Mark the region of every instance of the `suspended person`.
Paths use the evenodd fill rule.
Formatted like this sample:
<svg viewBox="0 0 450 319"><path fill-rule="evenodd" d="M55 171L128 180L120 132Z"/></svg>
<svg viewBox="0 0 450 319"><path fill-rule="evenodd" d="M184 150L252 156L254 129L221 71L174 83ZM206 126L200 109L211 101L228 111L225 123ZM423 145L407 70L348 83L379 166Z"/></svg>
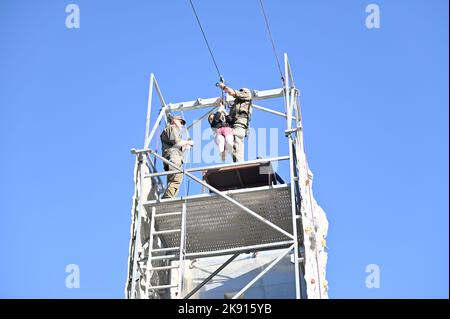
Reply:
<svg viewBox="0 0 450 319"><path fill-rule="evenodd" d="M218 86L225 92L235 98L234 103L231 105L229 113L229 122L233 130L234 137L233 158L233 162L239 162L244 161L244 139L247 135L251 118L252 98L252 92L247 88L242 88L238 91L226 86L224 82L219 82Z"/></svg>
<svg viewBox="0 0 450 319"><path fill-rule="evenodd" d="M161 134L160 136L162 144L162 151L163 157L170 161L178 167L181 168L183 163L184 151L193 145L193 140L181 140L181 129L187 123L181 116L171 116L168 124ZM174 174L167 175L167 185L166 190L162 198L173 198L177 196L183 177L183 173L176 173ZM164 162L164 171L176 170Z"/></svg>
<svg viewBox="0 0 450 319"><path fill-rule="evenodd" d="M225 161L226 153L233 153L234 138L233 131L230 124L230 118L224 106L222 101L221 104L217 112L209 114L208 120L213 131L215 136L214 139L215 143L218 145L221 156L222 161Z"/></svg>

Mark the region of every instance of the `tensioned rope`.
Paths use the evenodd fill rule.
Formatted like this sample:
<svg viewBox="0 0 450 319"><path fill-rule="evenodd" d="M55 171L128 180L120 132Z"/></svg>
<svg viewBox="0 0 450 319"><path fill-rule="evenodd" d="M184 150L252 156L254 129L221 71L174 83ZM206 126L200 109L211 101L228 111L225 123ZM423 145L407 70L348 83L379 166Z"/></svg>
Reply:
<svg viewBox="0 0 450 319"><path fill-rule="evenodd" d="M222 76L216 61L214 55L210 46L203 28L198 15L196 11L193 3L192 0L189 0L190 3L195 16L198 24L202 33L204 39L208 49L213 62L215 66L217 72L219 76L220 79Z"/></svg>
<svg viewBox="0 0 450 319"><path fill-rule="evenodd" d="M280 74L283 86L284 86L285 82L285 81L281 67L278 57L277 52L270 27L267 15L266 14L263 2L262 0L259 0L262 11L264 18L266 26L266 28L268 32L272 47L273 51L276 61L277 66Z"/></svg>

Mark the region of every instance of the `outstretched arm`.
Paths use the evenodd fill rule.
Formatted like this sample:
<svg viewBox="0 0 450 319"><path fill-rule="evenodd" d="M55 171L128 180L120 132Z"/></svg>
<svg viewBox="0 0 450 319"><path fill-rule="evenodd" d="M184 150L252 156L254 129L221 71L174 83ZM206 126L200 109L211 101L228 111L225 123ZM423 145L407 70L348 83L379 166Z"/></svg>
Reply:
<svg viewBox="0 0 450 319"><path fill-rule="evenodd" d="M225 85L225 83L221 82L219 82L219 88L220 88L228 94L232 96L232 97L236 97L237 94L236 94L235 90Z"/></svg>

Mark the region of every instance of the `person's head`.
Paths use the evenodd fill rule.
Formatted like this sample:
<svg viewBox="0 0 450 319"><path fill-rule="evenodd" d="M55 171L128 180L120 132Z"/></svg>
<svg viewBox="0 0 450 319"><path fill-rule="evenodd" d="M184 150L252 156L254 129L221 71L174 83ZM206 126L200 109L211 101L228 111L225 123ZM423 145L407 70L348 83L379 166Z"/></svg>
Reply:
<svg viewBox="0 0 450 319"><path fill-rule="evenodd" d="M208 121L211 125L215 116L214 112L213 114L212 112L208 117Z"/></svg>
<svg viewBox="0 0 450 319"><path fill-rule="evenodd" d="M178 128L182 128L182 126L186 124L186 121L180 116L172 116L170 120L170 124L176 126Z"/></svg>
<svg viewBox="0 0 450 319"><path fill-rule="evenodd" d="M238 91L240 91L241 95L242 96L246 99L250 99L252 98L252 94L250 90L251 89L246 88L242 88Z"/></svg>
<svg viewBox="0 0 450 319"><path fill-rule="evenodd" d="M250 89L243 87L245 88L242 88L238 91L242 92L247 93L245 94L251 95L251 93Z"/></svg>

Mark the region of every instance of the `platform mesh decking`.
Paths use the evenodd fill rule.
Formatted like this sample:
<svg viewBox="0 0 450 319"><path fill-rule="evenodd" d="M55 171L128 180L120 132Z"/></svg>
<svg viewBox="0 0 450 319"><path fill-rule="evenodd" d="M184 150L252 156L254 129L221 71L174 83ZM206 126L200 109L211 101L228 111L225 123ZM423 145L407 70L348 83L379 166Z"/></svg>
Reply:
<svg viewBox="0 0 450 319"><path fill-rule="evenodd" d="M245 247L255 245L289 241L289 238L260 221L237 206L214 194L187 200L187 234L186 253L192 256L197 253L208 252L213 252L226 249ZM283 187L268 188L263 190L241 192L228 194L232 198L288 232L292 234L290 187L284 185ZM181 212L183 200L164 202L144 205L150 214L152 205L156 206L156 215L177 212ZM157 230L178 229L181 225L181 215L175 215L157 218L155 224ZM162 234L162 238L168 247L174 247L179 246L179 239L180 233Z"/></svg>

